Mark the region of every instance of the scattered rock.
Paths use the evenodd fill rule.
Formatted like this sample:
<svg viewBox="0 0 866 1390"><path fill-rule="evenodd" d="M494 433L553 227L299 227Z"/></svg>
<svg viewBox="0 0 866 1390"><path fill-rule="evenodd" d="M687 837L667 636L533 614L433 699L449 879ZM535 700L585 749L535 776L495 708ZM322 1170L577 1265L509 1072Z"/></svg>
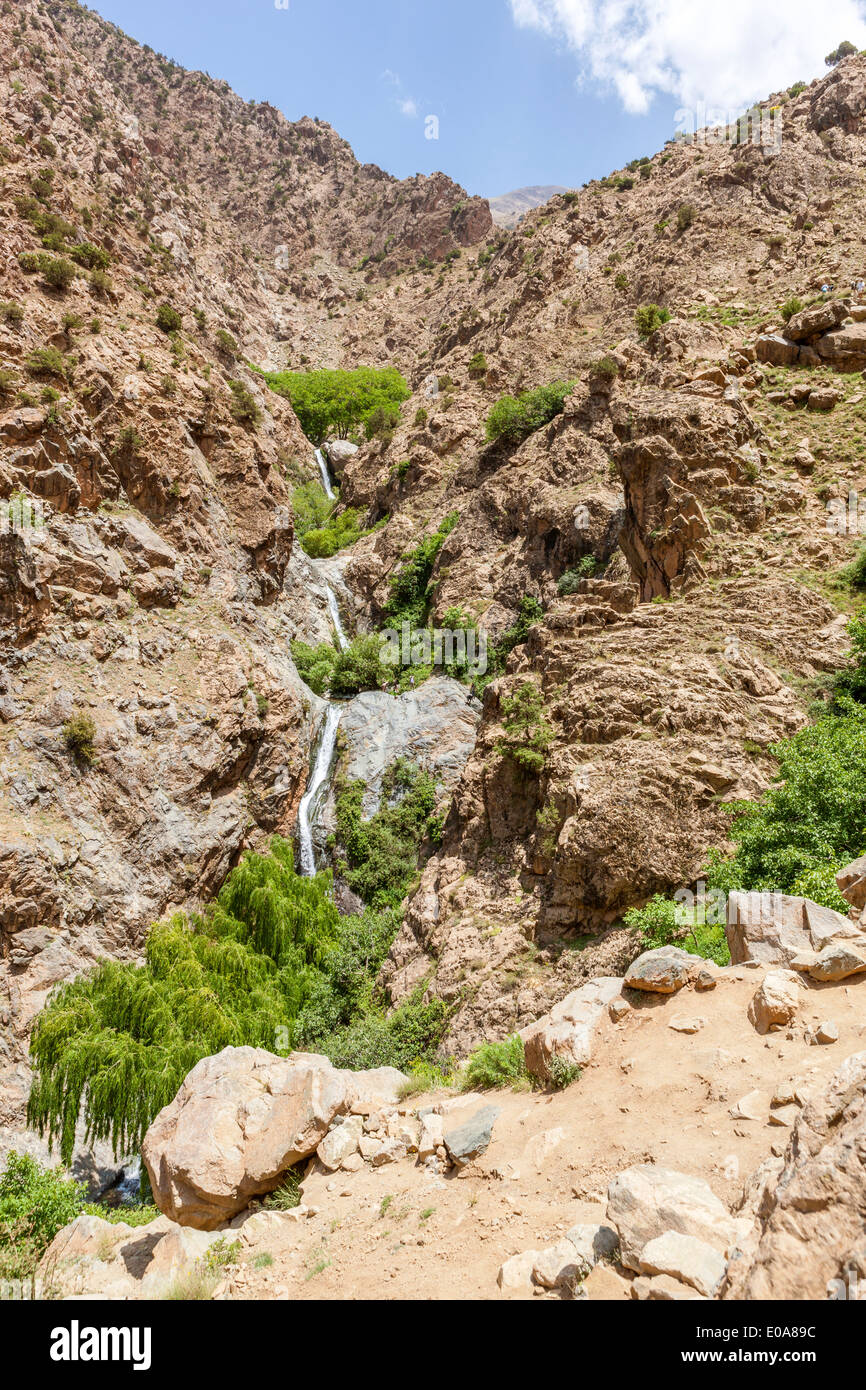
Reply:
<svg viewBox="0 0 866 1390"><path fill-rule="evenodd" d="M643 1164L625 1170L614 1179L608 1190L607 1218L619 1234L622 1262L625 1267L639 1271L641 1254L648 1241L669 1231L676 1231L705 1241L723 1252L736 1240L740 1228L704 1180L652 1164Z"/></svg>
<svg viewBox="0 0 866 1390"><path fill-rule="evenodd" d="M716 1248L703 1240L677 1231L667 1231L646 1243L640 1257L640 1272L652 1275L665 1274L691 1286L707 1298L714 1297L722 1285L727 1267L725 1258Z"/></svg>
<svg viewBox="0 0 866 1390"><path fill-rule="evenodd" d="M453 1164L459 1167L464 1166L480 1156L486 1149L490 1142L494 1124L500 1113L499 1107L489 1105L479 1111L462 1125L444 1135L444 1145Z"/></svg>
<svg viewBox="0 0 866 1390"><path fill-rule="evenodd" d="M768 972L749 1004L748 1017L758 1033L763 1034L786 1026L795 1018L800 1002L800 987L796 974L788 971L775 970Z"/></svg>

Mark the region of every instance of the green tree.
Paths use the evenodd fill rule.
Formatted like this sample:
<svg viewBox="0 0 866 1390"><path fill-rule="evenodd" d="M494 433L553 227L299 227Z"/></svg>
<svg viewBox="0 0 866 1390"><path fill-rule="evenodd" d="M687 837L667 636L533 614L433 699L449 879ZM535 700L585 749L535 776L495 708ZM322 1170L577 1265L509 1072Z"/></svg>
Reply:
<svg viewBox="0 0 866 1390"><path fill-rule="evenodd" d="M521 768L534 773L540 773L544 766L547 750L553 738L553 730L544 717L543 697L540 688L533 682L524 682L511 697L504 699L502 708L505 737L498 741L496 747L498 752L514 760Z"/></svg>
<svg viewBox="0 0 866 1390"><path fill-rule="evenodd" d="M399 418L399 405L412 395L406 381L395 368L360 368L355 370L325 370L302 373L293 372L265 373L265 378L272 390L289 398L307 437L317 444L329 437L345 438L356 428L365 427L372 421L381 428L385 420L394 421Z"/></svg>

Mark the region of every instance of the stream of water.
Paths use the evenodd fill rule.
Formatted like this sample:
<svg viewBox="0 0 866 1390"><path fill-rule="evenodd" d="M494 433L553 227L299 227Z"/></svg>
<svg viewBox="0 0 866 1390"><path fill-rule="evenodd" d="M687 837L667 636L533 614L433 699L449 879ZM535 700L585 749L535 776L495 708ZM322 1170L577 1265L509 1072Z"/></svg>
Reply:
<svg viewBox="0 0 866 1390"><path fill-rule="evenodd" d="M327 463L321 449L317 448L315 451L316 460L319 467L322 480L322 484L329 500L336 500L336 495L332 487Z"/></svg>
<svg viewBox="0 0 866 1390"><path fill-rule="evenodd" d="M313 838L314 819L319 797L328 780L335 751L337 734L342 711L336 703L330 703L327 708L324 722L319 739L313 769L306 792L300 804L298 820L301 872L304 877L314 877L316 872L316 862Z"/></svg>

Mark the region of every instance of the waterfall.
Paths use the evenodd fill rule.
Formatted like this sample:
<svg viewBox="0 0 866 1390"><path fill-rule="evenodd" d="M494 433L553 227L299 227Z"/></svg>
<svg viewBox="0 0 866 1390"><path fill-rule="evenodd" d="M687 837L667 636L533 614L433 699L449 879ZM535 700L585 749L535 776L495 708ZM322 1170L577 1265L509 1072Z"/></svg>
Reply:
<svg viewBox="0 0 866 1390"><path fill-rule="evenodd" d="M320 471L324 489L329 500L336 500L336 496L332 487L328 467L321 448L315 449L315 455Z"/></svg>
<svg viewBox="0 0 866 1390"><path fill-rule="evenodd" d="M341 650L347 650L349 642L344 630L335 593L331 587L326 582L325 587L329 613L335 630L338 644Z"/></svg>
<svg viewBox="0 0 866 1390"><path fill-rule="evenodd" d="M316 872L315 853L313 841L312 825L318 796L327 779L334 754L341 711L338 705L331 703L328 707L319 741L312 773L299 809L298 826L302 876L313 877Z"/></svg>

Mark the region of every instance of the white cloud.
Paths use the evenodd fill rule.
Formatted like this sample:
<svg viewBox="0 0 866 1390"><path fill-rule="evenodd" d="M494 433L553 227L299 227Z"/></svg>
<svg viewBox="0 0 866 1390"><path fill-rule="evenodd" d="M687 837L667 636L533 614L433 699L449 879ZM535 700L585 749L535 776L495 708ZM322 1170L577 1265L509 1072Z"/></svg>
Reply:
<svg viewBox="0 0 866 1390"><path fill-rule="evenodd" d="M581 77L614 87L626 111L637 114L647 111L655 94L671 95L688 107L704 106L732 113L798 79L808 80L824 71L823 56L845 38L866 49L866 0L764 0L728 0L713 4L706 0L509 0L513 18L518 27L535 29L568 46L578 56Z"/></svg>
<svg viewBox="0 0 866 1390"><path fill-rule="evenodd" d="M398 104L401 111L404 116L414 119L418 116L418 108L416 102L410 98L400 99Z"/></svg>

